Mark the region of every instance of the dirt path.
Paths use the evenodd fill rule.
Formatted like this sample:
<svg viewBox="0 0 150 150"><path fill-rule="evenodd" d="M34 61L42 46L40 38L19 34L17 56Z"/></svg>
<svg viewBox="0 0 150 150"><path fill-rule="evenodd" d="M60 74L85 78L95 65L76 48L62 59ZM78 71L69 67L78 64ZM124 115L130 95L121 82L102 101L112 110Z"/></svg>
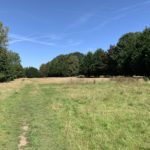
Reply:
<svg viewBox="0 0 150 150"><path fill-rule="evenodd" d="M19 135L20 140L19 141L18 148L19 150L23 150L23 149L28 143L28 141L26 135L28 131L28 125L26 124L25 123L22 127L22 132L20 136Z"/></svg>

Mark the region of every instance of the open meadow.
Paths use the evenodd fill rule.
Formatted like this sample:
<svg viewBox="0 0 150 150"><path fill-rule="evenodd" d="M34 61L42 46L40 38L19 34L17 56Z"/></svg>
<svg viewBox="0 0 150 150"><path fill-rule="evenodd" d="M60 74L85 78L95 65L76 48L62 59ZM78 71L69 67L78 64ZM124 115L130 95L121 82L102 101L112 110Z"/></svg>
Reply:
<svg viewBox="0 0 150 150"><path fill-rule="evenodd" d="M150 150L150 82L141 79L125 78L101 78L97 79L93 78L88 79L82 78L40 78L38 79L35 78L31 79L20 79L7 83L0 83L0 150Z"/></svg>

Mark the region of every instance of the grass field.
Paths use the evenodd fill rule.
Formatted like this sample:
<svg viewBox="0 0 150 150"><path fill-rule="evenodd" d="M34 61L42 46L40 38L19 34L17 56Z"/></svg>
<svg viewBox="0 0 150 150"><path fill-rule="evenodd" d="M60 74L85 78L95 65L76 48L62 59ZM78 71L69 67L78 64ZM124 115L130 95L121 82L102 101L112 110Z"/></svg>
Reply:
<svg viewBox="0 0 150 150"><path fill-rule="evenodd" d="M150 150L150 83L141 80L127 79L93 79L58 78L52 78L48 79L21 79L8 83L0 84L0 150L76 150Z"/></svg>

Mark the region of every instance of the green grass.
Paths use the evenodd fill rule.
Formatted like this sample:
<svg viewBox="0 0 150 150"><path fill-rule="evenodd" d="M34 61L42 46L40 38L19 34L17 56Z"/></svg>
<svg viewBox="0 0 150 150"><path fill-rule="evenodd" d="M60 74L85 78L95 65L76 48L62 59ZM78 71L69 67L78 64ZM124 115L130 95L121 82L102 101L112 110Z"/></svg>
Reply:
<svg viewBox="0 0 150 150"><path fill-rule="evenodd" d="M28 124L29 128L27 135L28 143L24 150L149 150L150 148L150 84L147 82L126 82L106 81L94 84L90 83L78 84L73 83L59 84L45 84L34 82L28 84L16 92L15 90L6 98L0 101L0 150L18 150L19 136L22 132L21 128L24 123Z"/></svg>

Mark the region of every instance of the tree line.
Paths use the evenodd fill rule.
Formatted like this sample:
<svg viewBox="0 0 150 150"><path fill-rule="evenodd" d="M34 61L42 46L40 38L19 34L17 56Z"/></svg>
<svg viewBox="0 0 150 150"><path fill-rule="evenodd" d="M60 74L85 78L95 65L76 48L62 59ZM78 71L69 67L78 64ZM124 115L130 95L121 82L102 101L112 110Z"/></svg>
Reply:
<svg viewBox="0 0 150 150"><path fill-rule="evenodd" d="M8 51L7 45L8 47L8 35L7 37L8 32L8 28L3 26L3 25L0 21L0 82L8 81L12 80L16 78L19 78L24 76L23 73L23 67L22 67L20 58L19 54L16 53L9 50Z"/></svg>
<svg viewBox="0 0 150 150"><path fill-rule="evenodd" d="M100 48L98 49L94 52L89 52L86 54L78 53L80 52L73 53L66 55L60 55L55 58L51 61L47 63L40 66L40 72L43 77L59 76L61 77L76 76L83 75L87 77L98 77L102 75L117 76L117 75L130 76L136 75L141 76L150 76L150 28L146 28L143 32L131 32L123 35L118 41L116 45L111 45L109 49L106 51Z"/></svg>
<svg viewBox="0 0 150 150"><path fill-rule="evenodd" d="M114 76L120 75L127 76L139 75L142 76L150 76L150 28L146 28L143 32L131 32L124 35L119 39L116 45L111 45L109 49L106 51L100 48L93 52L88 52L87 54L83 54L79 52L76 52L64 55L60 55L50 61L46 63L41 65L39 69L32 67L23 68L19 54L9 50L8 47L8 28L6 27L0 22L0 82L9 81L17 78L26 77L32 78L35 77L60 77L79 76L94 77L98 77L102 75L107 76L105 75Z"/></svg>

